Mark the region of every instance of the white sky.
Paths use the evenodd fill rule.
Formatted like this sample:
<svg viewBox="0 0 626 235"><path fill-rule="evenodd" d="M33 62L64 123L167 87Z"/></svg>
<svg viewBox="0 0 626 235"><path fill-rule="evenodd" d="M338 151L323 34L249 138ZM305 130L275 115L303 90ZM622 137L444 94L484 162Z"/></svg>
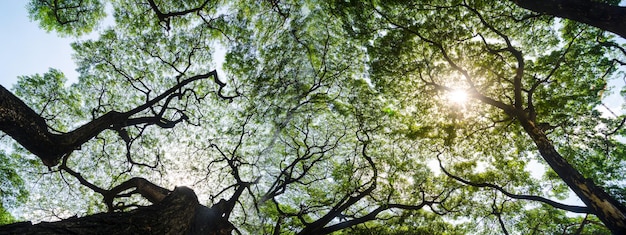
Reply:
<svg viewBox="0 0 626 235"><path fill-rule="evenodd" d="M75 65L72 59L72 51L70 43L76 39L70 38L60 38L54 33L47 33L38 27L37 22L31 22L27 15L27 11L25 7L27 1L7 0L0 0L0 31L5 33L0 34L0 84L8 89L17 82L17 76L25 75L42 74L46 72L51 68L55 68L60 70L65 74L69 81L76 81L78 75L75 69Z"/></svg>

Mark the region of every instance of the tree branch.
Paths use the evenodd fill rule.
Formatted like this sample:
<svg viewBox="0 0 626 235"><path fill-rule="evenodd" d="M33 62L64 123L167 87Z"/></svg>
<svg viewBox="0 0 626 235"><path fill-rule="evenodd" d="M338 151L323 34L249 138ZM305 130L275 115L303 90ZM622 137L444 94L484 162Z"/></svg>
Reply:
<svg viewBox="0 0 626 235"><path fill-rule="evenodd" d="M617 6L598 1L588 0L512 0L510 1L521 7L535 12L544 13L584 23L616 34L626 39L626 15L626 7Z"/></svg>
<svg viewBox="0 0 626 235"><path fill-rule="evenodd" d="M149 201L153 203L157 203L163 200L163 199L172 192L149 181L144 178L139 177L135 177L126 181L107 191L102 194L104 198L105 203L110 211L114 211L113 201L120 193L129 189L135 188L135 192L141 195Z"/></svg>
<svg viewBox="0 0 626 235"><path fill-rule="evenodd" d="M154 98L135 108L126 112L111 111L67 133L59 134L51 133L44 119L35 112L17 97L0 85L0 130L6 133L14 139L29 151L39 157L46 166L55 166L63 156L69 154L86 142L93 138L106 129L117 129L131 125L146 124L155 124L165 128L169 128L181 121L185 120L185 114L179 120L165 121L161 118L139 118L131 119L131 116L153 107L162 101L176 94L178 90L192 82L213 77L219 88L216 94L224 99L234 99L221 93L226 84L217 78L217 72L214 70L208 73L194 76L184 80Z"/></svg>
<svg viewBox="0 0 626 235"><path fill-rule="evenodd" d="M446 170L443 166L439 156L437 156L441 170L448 176L458 181L471 186L476 187L486 187L498 190L505 195L511 198L523 200L527 200L539 202L544 203L556 208L576 213L591 213L591 210L587 207L567 205L542 197L531 195L524 195L514 194L509 192L505 190L501 187L497 185L489 183L477 183L466 180L458 176L452 174Z"/></svg>
<svg viewBox="0 0 626 235"><path fill-rule="evenodd" d="M177 11L164 13L160 10L154 1L155 0L148 0L148 2L151 8L155 13L160 22L165 22L166 26L165 26L167 30L171 30L170 24L170 20L169 18L177 16L182 16L190 13L197 12L201 10L208 4L209 0L205 0L201 5L195 8L185 10L181 11Z"/></svg>

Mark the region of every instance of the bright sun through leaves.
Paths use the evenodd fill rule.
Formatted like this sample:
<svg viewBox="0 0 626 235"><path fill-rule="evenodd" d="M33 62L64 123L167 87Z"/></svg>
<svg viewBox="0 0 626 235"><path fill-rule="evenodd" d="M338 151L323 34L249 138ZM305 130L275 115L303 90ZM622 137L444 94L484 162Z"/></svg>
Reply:
<svg viewBox="0 0 626 235"><path fill-rule="evenodd" d="M456 89L452 91L447 93L447 99L451 102L455 104L462 105L466 103L468 99L468 95L466 91L460 89Z"/></svg>

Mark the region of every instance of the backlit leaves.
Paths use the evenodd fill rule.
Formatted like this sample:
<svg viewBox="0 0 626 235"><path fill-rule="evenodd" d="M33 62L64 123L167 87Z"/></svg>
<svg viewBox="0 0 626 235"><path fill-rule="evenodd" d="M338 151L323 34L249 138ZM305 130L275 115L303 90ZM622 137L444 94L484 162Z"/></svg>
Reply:
<svg viewBox="0 0 626 235"><path fill-rule="evenodd" d="M40 27L47 31L55 31L64 36L78 36L89 33L94 30L102 19L106 16L104 9L103 1L97 0L73 0L69 1L49 0L32 0L27 7L31 18L39 22Z"/></svg>
<svg viewBox="0 0 626 235"><path fill-rule="evenodd" d="M252 1L118 1L111 2L115 25L99 32L100 38L76 42L73 46L81 75L78 84L65 86L62 72L53 70L43 75L23 76L14 91L61 132L112 110L125 111L145 102L185 78L217 69L220 81L228 84L225 88L213 81L202 81L181 89L169 107L162 103L138 115L148 115L166 108L164 118L189 118L172 130L141 126L103 132L74 153L69 164L100 185L111 186L133 175L146 175L164 185L192 184L203 203L212 204L232 193L238 181L255 182L236 207L235 223L251 232L282 234L298 232L342 208L323 226L333 226L352 219L367 218L369 212L389 205L424 206L418 210L391 208L337 234L430 234L501 233L500 221L512 232L533 234L575 232L575 224L586 224L585 233L605 232L594 217L567 217L564 212L536 202L512 199L494 188L469 186L444 174L440 165L452 174L471 182L495 184L510 192L565 199L569 189L552 170L529 169L531 160L544 163L516 118L492 104L523 107L526 115L541 127L561 153L575 168L622 200L625 155L623 115L603 116L597 109L607 84L617 70L614 50L599 43L613 40L602 32L582 24L526 11L509 2L473 1ZM104 15L101 1L33 1L29 7L32 16L46 29L73 35L89 32ZM450 102L446 95L455 90L465 90L470 100L461 104ZM88 205L90 213L98 210L97 205ZM232 98L219 99L220 91ZM133 145L127 148L125 140L131 138ZM224 52L225 64L217 64Z"/></svg>

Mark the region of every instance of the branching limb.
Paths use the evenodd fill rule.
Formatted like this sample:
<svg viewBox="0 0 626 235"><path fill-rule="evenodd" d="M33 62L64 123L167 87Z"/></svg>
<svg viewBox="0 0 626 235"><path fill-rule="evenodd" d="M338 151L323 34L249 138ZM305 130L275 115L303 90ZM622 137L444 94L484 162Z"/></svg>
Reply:
<svg viewBox="0 0 626 235"><path fill-rule="evenodd" d="M497 194L495 194L493 199L492 206L492 214L495 215L497 219L504 235L509 235L509 233L504 222L502 218L502 212L504 205L504 203L507 201L503 201L500 207L497 206Z"/></svg>
<svg viewBox="0 0 626 235"><path fill-rule="evenodd" d="M136 177L126 181L109 190L106 190L97 186L86 179L79 173L71 169L67 165L68 156L65 156L59 168L59 169L68 173L77 179L81 185L85 186L97 193L102 195L109 211L112 211L119 208L118 206L114 206L113 202L115 198L127 197L134 193L138 193L152 203L157 203L163 200L170 192L170 191L152 183L144 178ZM121 194L125 191L134 188L135 190L129 194Z"/></svg>
<svg viewBox="0 0 626 235"><path fill-rule="evenodd" d="M526 195L514 194L507 191L501 187L497 185L489 183L477 183L466 180L458 176L452 174L446 170L443 166L439 156L437 157L439 164L442 171L448 176L458 181L471 186L476 187L485 187L495 189L499 191L508 197L516 199L534 201L544 203L556 208L576 213L591 213L591 210L587 207L567 205L542 197L531 195Z"/></svg>
<svg viewBox="0 0 626 235"><path fill-rule="evenodd" d="M561 66L565 60L566 56L574 42L582 33L582 30L572 38L561 55L555 63L554 66L547 75L543 78L536 78L535 76L536 81L527 92L527 104L528 108L527 109L528 115L530 120L534 122L536 121L536 109L535 111L533 96L536 90L540 85L549 81L555 73Z"/></svg>
<svg viewBox="0 0 626 235"><path fill-rule="evenodd" d="M168 32L171 28L170 23L170 19L171 17L182 16L187 14L201 11L204 7L208 4L209 0L205 0L201 5L195 8L185 10L181 11L167 12L165 13L160 10L154 1L155 0L148 0L148 2L151 8L155 13L160 21L165 23L165 27Z"/></svg>
<svg viewBox="0 0 626 235"><path fill-rule="evenodd" d="M415 211L420 210L427 206L432 210L436 205L443 206L443 204L453 190L443 190L440 194L436 195L431 199L427 199L426 193L423 191L419 192L422 198L422 203L411 205L396 203L391 203L388 197L386 202L385 202L368 213L362 216L349 219L344 218L348 217L341 214L335 218L341 218L343 217L345 221L334 224L333 225L316 230L311 233L304 233L305 231L299 233L300 235L305 234L330 234L337 231L371 221L379 219L378 215L383 212L393 209L399 209L409 211ZM444 213L433 210L433 213L442 214Z"/></svg>
<svg viewBox="0 0 626 235"><path fill-rule="evenodd" d="M442 44L425 37L413 27L404 26L396 22L378 9L374 8L375 11L389 23L395 26L413 34L422 40L432 45L438 49L448 64L454 69L463 75L468 83L469 83L472 90L469 95L480 100L482 102L500 109L511 116L515 116L516 109L518 109L517 104L521 104L521 79L523 75L523 59L521 53L514 48L506 35L500 34L508 43L505 50L513 54L518 61L518 66L515 79L515 84L519 91L516 91L514 106L509 105L481 94L474 85L472 81L472 77L469 72L458 65L450 58ZM451 91L452 89L433 82L426 82L426 85L434 86L435 89L442 90ZM499 33L500 32L494 29L493 30ZM520 99L519 103L516 99ZM520 94L518 97L517 93Z"/></svg>
<svg viewBox="0 0 626 235"><path fill-rule="evenodd" d="M523 110L522 87L522 80L524 73L524 68L525 64L522 52L516 49L512 44L508 36L503 33L497 29L487 22L481 14L475 9L465 4L463 4L466 8L474 13L480 20L483 25L502 38L505 42L507 46L505 50L509 52L514 56L517 61L517 65L516 72L514 79L514 105L517 110Z"/></svg>
<svg viewBox="0 0 626 235"><path fill-rule="evenodd" d="M299 235L310 234L327 234L324 231L326 225L334 219L342 216L342 213L362 199L370 195L375 189L377 185L378 170L375 163L366 151L370 140L370 138L366 131L362 131L361 137L357 137L362 144L361 149L361 154L368 164L372 171L371 181L366 183L370 185L367 188L361 191L352 192L348 193L335 204L325 215L310 223L305 223L306 227L298 233ZM374 217L382 211L389 208L379 208L380 211L376 212L376 210L371 213ZM364 221L372 220L368 218L363 218Z"/></svg>
<svg viewBox="0 0 626 235"><path fill-rule="evenodd" d="M222 91L226 84L218 79L216 70L214 70L208 73L197 75L181 81L166 91L131 110L125 112L111 111L67 133L57 134L50 132L44 119L35 112L22 101L3 87L0 86L0 130L6 133L28 150L39 157L45 165L50 166L57 165L60 159L96 136L103 131L109 129L119 129L127 126L143 124L160 126L165 128L169 128L182 121L186 120L184 113L178 120L168 121L159 116L148 118L131 118L132 116L156 106L161 102L173 96L177 96L180 89L193 82L213 77L219 88L217 95L224 99L230 100L237 96L225 96Z"/></svg>
<svg viewBox="0 0 626 235"><path fill-rule="evenodd" d="M80 173L76 172L67 166L67 162L69 155L66 155L63 159L62 163L59 167L59 169L65 171L77 179L80 183L80 184L85 186L97 193L104 195L107 191L107 190L101 188L95 185L84 178Z"/></svg>
<svg viewBox="0 0 626 235"><path fill-rule="evenodd" d="M626 56L626 49L618 44L614 42L606 41L602 41L598 38L596 38L596 42L600 44L601 46L609 48L614 48L618 50L622 53L622 56ZM626 65L626 62L616 59L613 60L623 66Z"/></svg>
<svg viewBox="0 0 626 235"><path fill-rule="evenodd" d="M375 220L380 218L376 217L382 212L387 210L397 208L395 209L412 210L420 210L429 203L425 201L417 205L392 204L383 205L378 207L367 214L363 216L356 218L343 222L338 223L324 228L320 230L318 234L328 234L347 228L370 221Z"/></svg>
<svg viewBox="0 0 626 235"><path fill-rule="evenodd" d="M161 187L149 181L144 178L139 177L135 177L130 179L107 191L103 194L105 202L110 211L116 209L113 205L113 200L118 197L120 197L120 193L130 189L135 188L134 193L138 193L149 201L153 203L157 203L163 200L171 191Z"/></svg>

